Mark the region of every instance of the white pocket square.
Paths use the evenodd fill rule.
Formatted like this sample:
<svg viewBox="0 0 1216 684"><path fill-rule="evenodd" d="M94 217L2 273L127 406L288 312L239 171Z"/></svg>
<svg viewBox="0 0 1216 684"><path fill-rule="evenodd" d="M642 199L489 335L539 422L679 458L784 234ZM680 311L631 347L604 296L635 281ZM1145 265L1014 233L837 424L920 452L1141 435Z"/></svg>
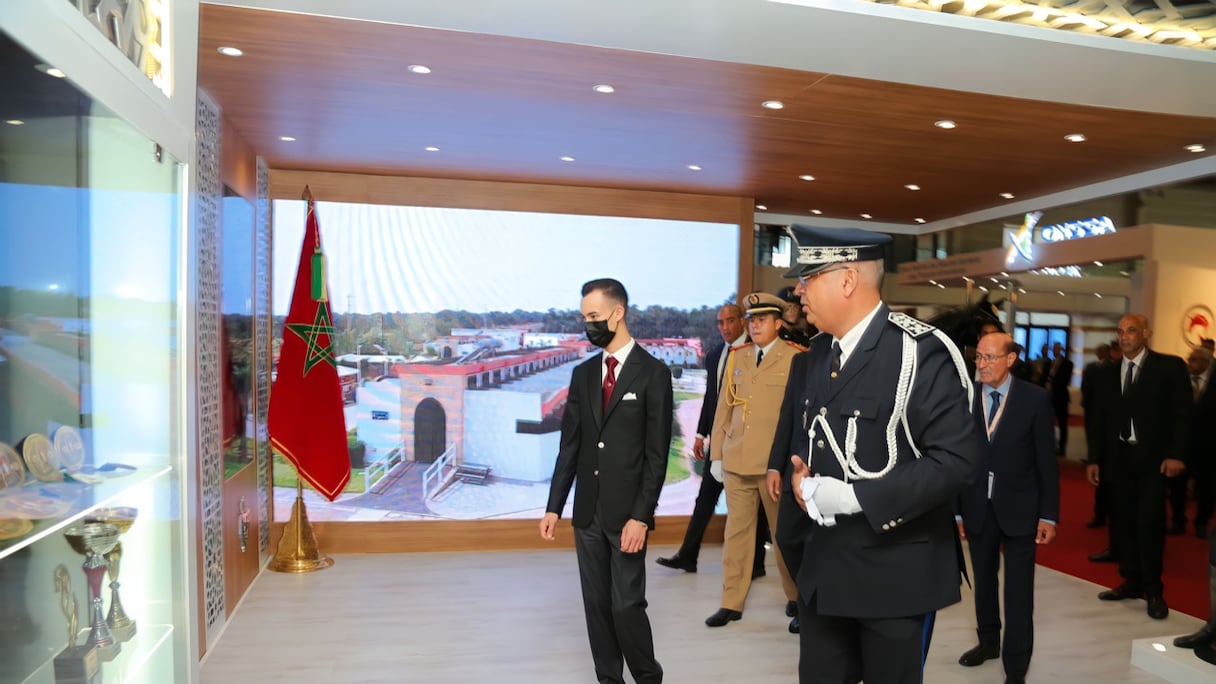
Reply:
<svg viewBox="0 0 1216 684"><path fill-rule="evenodd" d="M628 401L637 399L637 395L635 393L629 392L622 397L622 401Z"/></svg>

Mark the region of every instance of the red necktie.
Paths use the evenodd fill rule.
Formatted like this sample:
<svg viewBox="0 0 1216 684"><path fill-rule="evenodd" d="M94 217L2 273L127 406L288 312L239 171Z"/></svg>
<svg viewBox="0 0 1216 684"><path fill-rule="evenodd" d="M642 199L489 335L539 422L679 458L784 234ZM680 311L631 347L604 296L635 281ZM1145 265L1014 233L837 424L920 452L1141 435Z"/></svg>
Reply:
<svg viewBox="0 0 1216 684"><path fill-rule="evenodd" d="M615 384L615 376L614 371L618 363L617 359L609 354L605 360L607 368L607 372L604 378L603 387L603 408L606 412Z"/></svg>

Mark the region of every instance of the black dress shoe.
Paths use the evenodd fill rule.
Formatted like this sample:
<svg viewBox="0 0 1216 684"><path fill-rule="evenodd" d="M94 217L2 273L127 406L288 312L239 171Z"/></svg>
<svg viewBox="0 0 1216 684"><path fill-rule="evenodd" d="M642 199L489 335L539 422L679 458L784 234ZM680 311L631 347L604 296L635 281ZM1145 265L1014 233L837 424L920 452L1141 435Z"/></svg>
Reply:
<svg viewBox="0 0 1216 684"><path fill-rule="evenodd" d="M800 634L800 622L798 616L791 619L789 624L788 629L791 634Z"/></svg>
<svg viewBox="0 0 1216 684"><path fill-rule="evenodd" d="M796 601L787 601L785 608L785 616L792 618L796 618L798 615L798 607Z"/></svg>
<svg viewBox="0 0 1216 684"><path fill-rule="evenodd" d="M1114 553L1109 548L1098 553L1088 556L1088 560L1091 562L1100 563L1114 563L1118 560Z"/></svg>
<svg viewBox="0 0 1216 684"><path fill-rule="evenodd" d="M1085 523L1085 527L1092 529L1097 528L1104 526L1106 522L1105 518L1096 517Z"/></svg>
<svg viewBox="0 0 1216 684"><path fill-rule="evenodd" d="M761 578L766 576L766 570L764 566L758 566L753 569L752 578L753 580Z"/></svg>
<svg viewBox="0 0 1216 684"><path fill-rule="evenodd" d="M998 644L984 644L982 643L962 654L958 660L959 664L968 667L978 666L988 660L996 659L1000 657L1000 648Z"/></svg>
<svg viewBox="0 0 1216 684"><path fill-rule="evenodd" d="M1137 599L1143 597L1143 591L1125 582L1117 587L1101 592L1098 596L1099 599L1105 601L1119 601L1129 599Z"/></svg>
<svg viewBox="0 0 1216 684"><path fill-rule="evenodd" d="M1147 597L1147 613L1150 618L1157 620L1163 620L1168 616L1169 612L1168 605L1161 594L1149 594Z"/></svg>
<svg viewBox="0 0 1216 684"><path fill-rule="evenodd" d="M695 560L689 560L682 558L678 552L670 557L662 557L656 558L656 563L662 566L691 573L697 573L697 564Z"/></svg>
<svg viewBox="0 0 1216 684"><path fill-rule="evenodd" d="M1197 631L1191 634L1175 638L1173 641L1174 647L1189 649L1193 649L1202 644L1210 643L1216 635L1216 630L1213 629L1213 624L1206 624Z"/></svg>
<svg viewBox="0 0 1216 684"><path fill-rule="evenodd" d="M720 627L725 625L732 621L740 620L742 616L742 612L723 608L721 608L705 620L705 624L710 627Z"/></svg>
<svg viewBox="0 0 1216 684"><path fill-rule="evenodd" d="M1025 676L1021 675L1007 675L1005 680L1005 684L1025 684Z"/></svg>

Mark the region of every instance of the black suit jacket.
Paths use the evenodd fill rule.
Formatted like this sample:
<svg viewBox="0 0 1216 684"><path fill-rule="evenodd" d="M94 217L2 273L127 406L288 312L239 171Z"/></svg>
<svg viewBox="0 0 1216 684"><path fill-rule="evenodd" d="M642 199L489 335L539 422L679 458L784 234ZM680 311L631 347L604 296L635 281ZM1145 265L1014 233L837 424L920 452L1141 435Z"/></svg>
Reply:
<svg viewBox="0 0 1216 684"><path fill-rule="evenodd" d="M1002 401L1004 408L986 448L986 471L993 474L991 501L995 522L1007 537L1035 535L1039 519L1059 522L1059 485L1057 463L1054 455L1053 414L1047 391L1033 384L1013 377L1007 396ZM960 495L960 509L967 535L978 536L988 523L988 476L982 472ZM987 394L992 388L977 383L973 414L979 429L986 434L984 411L981 394Z"/></svg>
<svg viewBox="0 0 1216 684"><path fill-rule="evenodd" d="M1074 369L1074 363L1066 356L1065 356L1050 379L1052 401L1054 406L1067 406L1070 402L1070 393L1069 389Z"/></svg>
<svg viewBox="0 0 1216 684"><path fill-rule="evenodd" d="M1216 388L1212 384L1216 379L1216 368L1208 376L1203 392L1198 401L1194 403L1190 448L1186 463L1189 473L1207 475L1216 469L1216 440Z"/></svg>
<svg viewBox="0 0 1216 684"><path fill-rule="evenodd" d="M595 354L573 370L563 419L560 445L546 511L560 515L572 485L576 482L572 524L580 528L588 527L598 513L600 526L610 532L619 532L628 520L634 519L654 527L654 513L665 477L672 431L673 405L671 374L667 367L637 343L618 371L616 383L606 411L602 404L601 354Z"/></svg>
<svg viewBox="0 0 1216 684"><path fill-rule="evenodd" d="M1129 420L1133 420L1137 440L1151 457L1157 460L1168 458L1186 460L1190 454L1191 418L1193 412L1191 388L1185 363L1178 357L1147 350L1141 359L1142 364L1135 381L1125 394L1121 388L1122 363L1113 363L1099 371L1096 377L1094 401L1095 415L1089 449L1091 462L1103 468L1118 450L1120 435L1126 432Z"/></svg>
<svg viewBox="0 0 1216 684"><path fill-rule="evenodd" d="M714 346L705 356L705 367L707 372L706 389L697 426L697 434L703 437L709 437L712 430L719 392L719 383L717 371L719 359L725 347L725 342Z"/></svg>
<svg viewBox="0 0 1216 684"><path fill-rule="evenodd" d="M897 457L894 467L882 477L851 481L863 513L838 517L835 527L810 526L804 535L804 553L797 579L802 601L817 596L819 614L863 618L881 618L925 614L959 601L961 583L953 511L957 495L979 472L983 456L983 438L970 414L964 366L926 324L914 337L917 366L906 414L908 428L898 427L895 438ZM892 414L901 367L904 338L912 335L888 319L889 309L882 305L836 380L830 380L831 344L818 342L792 368L778 434L787 441L770 452L770 463L794 453L806 460L810 448L810 467L817 473L843 479L843 471L820 430L812 445L807 432L811 418L822 412L843 448L849 418L857 418L856 458L865 470L878 471L888 462L887 427ZM921 455L915 456L910 438Z"/></svg>

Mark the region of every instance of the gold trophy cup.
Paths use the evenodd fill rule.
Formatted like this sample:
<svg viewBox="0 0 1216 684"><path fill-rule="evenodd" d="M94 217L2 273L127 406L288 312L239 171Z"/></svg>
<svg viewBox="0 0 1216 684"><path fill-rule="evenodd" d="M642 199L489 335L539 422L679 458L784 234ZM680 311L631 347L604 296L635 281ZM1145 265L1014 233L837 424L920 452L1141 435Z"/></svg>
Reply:
<svg viewBox="0 0 1216 684"><path fill-rule="evenodd" d="M109 587L111 591L110 598L110 605L106 623L117 642L128 642L136 633L136 622L126 614L120 599L119 590L120 585L119 578L122 555L122 545L120 541L105 556L108 566ZM117 527L120 536L126 533L135 521L138 513L137 509L130 507L102 509L87 518L86 522L111 524Z"/></svg>
<svg viewBox="0 0 1216 684"><path fill-rule="evenodd" d="M98 651L90 646L80 647L77 642L78 628L78 604L71 585L70 573L62 563L54 569L54 587L59 596L61 610L67 623L67 647L54 659L55 684L73 684L94 682L99 670Z"/></svg>
<svg viewBox="0 0 1216 684"><path fill-rule="evenodd" d="M73 550L86 557L82 567L89 584L91 609L91 625L86 647L97 647L101 660L110 661L121 651L121 645L115 638L105 620L101 590L102 582L107 573L108 566L106 555L118 544L119 529L115 524L96 522L87 522L67 528L64 534Z"/></svg>

